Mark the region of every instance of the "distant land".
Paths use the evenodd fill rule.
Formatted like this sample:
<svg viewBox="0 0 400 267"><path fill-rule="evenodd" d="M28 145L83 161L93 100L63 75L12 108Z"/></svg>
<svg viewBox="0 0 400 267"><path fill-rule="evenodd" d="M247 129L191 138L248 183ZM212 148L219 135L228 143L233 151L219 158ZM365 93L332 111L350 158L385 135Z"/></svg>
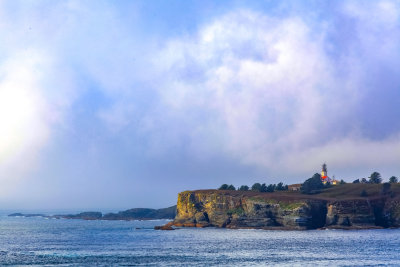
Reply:
<svg viewBox="0 0 400 267"><path fill-rule="evenodd" d="M14 217L40 217L60 219L72 219L95 220L143 220L166 219L174 219L176 214L176 206L171 206L171 207L159 209L139 208L135 208L123 211L116 213L107 213L103 215L101 212L94 211L84 212L76 214L58 215L33 214L13 213L7 216Z"/></svg>
<svg viewBox="0 0 400 267"><path fill-rule="evenodd" d="M178 227L212 227L235 228L248 228L286 230L300 230L329 228L338 229L362 229L385 228L400 228L400 183L388 184L348 183L350 184L340 184L323 189L313 194L305 194L298 191L286 191L266 192L227 190L205 190L185 191L178 194L177 207L177 213L175 219L166 225L157 227L155 229L172 230Z"/></svg>

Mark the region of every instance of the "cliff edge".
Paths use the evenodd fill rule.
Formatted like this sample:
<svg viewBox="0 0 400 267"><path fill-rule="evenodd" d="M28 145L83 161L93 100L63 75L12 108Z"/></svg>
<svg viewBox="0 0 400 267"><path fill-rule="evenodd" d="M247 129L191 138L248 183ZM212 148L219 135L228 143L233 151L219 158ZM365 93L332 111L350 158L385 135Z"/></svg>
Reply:
<svg viewBox="0 0 400 267"><path fill-rule="evenodd" d="M400 185L392 186L392 190L383 194L381 190L382 185L362 184L346 184L330 188L317 195L305 195L298 192L285 192L263 193L248 191L210 190L185 191L178 194L176 219L168 225L178 227L206 227L211 226L215 227L238 228L275 229L300 230L323 228L360 229L394 227L400 227ZM365 189L368 193L368 197L361 197L359 192Z"/></svg>

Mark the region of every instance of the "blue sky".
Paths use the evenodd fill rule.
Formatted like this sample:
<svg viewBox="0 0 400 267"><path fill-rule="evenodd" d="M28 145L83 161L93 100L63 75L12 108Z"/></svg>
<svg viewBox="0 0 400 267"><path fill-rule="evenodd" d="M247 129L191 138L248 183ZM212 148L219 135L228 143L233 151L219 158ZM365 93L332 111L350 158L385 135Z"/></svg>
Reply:
<svg viewBox="0 0 400 267"><path fill-rule="evenodd" d="M0 1L0 209L34 209L117 210L134 207L166 207L175 203L177 192L189 189L215 188L224 183L251 185L255 182L276 183L280 181L291 183L301 182L319 170L322 163L327 162L329 174L348 181L368 176L374 171L380 171L385 179L400 174L400 3L395 1L111 1Z"/></svg>

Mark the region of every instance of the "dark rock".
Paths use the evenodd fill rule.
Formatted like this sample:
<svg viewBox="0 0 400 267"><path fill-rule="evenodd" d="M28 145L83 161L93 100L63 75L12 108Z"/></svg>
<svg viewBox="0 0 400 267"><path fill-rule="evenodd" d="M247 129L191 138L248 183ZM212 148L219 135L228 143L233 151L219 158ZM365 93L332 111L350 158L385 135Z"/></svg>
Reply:
<svg viewBox="0 0 400 267"><path fill-rule="evenodd" d="M173 223L171 222L169 223L165 224L167 225L159 226L155 226L154 229L157 230L176 230L172 227L173 225Z"/></svg>

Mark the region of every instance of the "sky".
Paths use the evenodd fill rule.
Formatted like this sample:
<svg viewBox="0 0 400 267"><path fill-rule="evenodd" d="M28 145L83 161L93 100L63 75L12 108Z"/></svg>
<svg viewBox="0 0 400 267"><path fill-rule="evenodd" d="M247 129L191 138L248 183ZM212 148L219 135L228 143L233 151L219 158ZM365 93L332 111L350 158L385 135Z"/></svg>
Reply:
<svg viewBox="0 0 400 267"><path fill-rule="evenodd" d="M327 162L329 175L350 182L358 178L368 177L374 170L380 172L385 181L392 175L400 177L400 1L164 1L72 1L0 0L0 209L29 210L121 210L136 207L162 208L176 204L177 192L194 189L218 188L223 183L250 186L254 183L299 183L319 172L322 164Z"/></svg>

